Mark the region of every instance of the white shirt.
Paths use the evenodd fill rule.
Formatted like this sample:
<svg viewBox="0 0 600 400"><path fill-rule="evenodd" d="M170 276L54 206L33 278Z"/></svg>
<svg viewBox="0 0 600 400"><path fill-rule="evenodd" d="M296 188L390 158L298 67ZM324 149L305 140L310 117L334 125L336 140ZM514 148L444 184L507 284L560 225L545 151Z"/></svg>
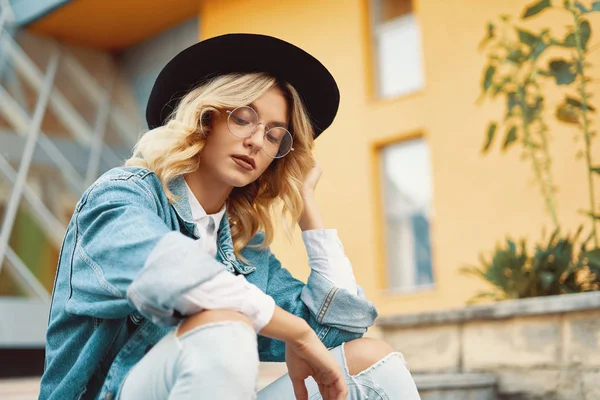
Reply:
<svg viewBox="0 0 600 400"><path fill-rule="evenodd" d="M257 333L269 323L274 313L275 305L273 298L262 291L257 287L247 281L243 275L234 275L228 271L223 271L211 279L186 292L177 302L175 308L184 315L191 315L206 309L233 309L246 315L251 321ZM343 247L334 229L303 231L302 237L306 247L309 260L309 266L323 275L335 285L356 294L357 288L351 265L344 253ZM205 251L215 257L217 252L217 238L218 228L225 212L225 206L215 214L207 215L186 182L187 193L192 215L200 236L199 243Z"/></svg>
<svg viewBox="0 0 600 400"><path fill-rule="evenodd" d="M205 251L215 257L217 252L217 235L220 224L225 212L225 205L215 214L208 215L198 201L189 187L186 182L186 189L189 203L193 219L200 234L200 244Z"/></svg>

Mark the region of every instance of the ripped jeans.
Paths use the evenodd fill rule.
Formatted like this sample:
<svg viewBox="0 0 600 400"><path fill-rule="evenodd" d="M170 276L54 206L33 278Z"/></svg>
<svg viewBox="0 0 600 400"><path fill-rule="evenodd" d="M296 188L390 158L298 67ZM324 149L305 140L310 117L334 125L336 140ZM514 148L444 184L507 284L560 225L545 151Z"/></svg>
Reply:
<svg viewBox="0 0 600 400"><path fill-rule="evenodd" d="M260 391L256 391L259 367L256 333L245 323L233 321L212 323L195 328L178 337L173 330L155 346L129 372L118 394L119 400L163 400L204 399L241 400L245 399L276 400L295 399L292 383L287 374L281 377ZM329 351L343 369L349 392L347 399L378 399L419 400L420 398L413 380L400 353L391 353L367 369L353 376L348 373L343 344ZM310 400L322 399L315 381L309 377L305 382Z"/></svg>

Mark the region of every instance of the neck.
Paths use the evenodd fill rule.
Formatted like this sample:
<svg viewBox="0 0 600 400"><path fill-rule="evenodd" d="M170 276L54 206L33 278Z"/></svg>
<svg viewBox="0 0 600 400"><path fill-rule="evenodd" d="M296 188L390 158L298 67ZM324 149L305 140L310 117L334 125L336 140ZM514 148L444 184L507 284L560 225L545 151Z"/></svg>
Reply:
<svg viewBox="0 0 600 400"><path fill-rule="evenodd" d="M215 180L206 174L203 174L200 167L196 172L185 175L185 179L192 192L200 204L207 214L214 214L219 212L233 188Z"/></svg>

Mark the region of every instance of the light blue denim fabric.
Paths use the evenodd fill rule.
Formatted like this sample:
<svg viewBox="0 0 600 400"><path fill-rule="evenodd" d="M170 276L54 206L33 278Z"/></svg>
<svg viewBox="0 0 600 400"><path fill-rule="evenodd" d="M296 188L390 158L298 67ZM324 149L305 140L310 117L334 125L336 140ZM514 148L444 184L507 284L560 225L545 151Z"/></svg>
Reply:
<svg viewBox="0 0 600 400"><path fill-rule="evenodd" d="M183 177L173 180L168 187L179 199L170 204L159 180L154 173L144 168L120 167L106 172L83 195L76 206L62 245L54 286L47 337L45 370L41 382L40 399L110 399L114 397L129 370L184 317L174 309L175 300L183 293L226 269L235 274L244 274L249 281L274 298L277 305L306 320L328 348L362 336L378 315L374 305L366 299L361 287L357 296L336 287L328 280L315 271L310 273L307 284L293 278L268 249L253 246L263 243L264 234L259 232L242 252L249 262L238 260L234 254L228 217L224 217L218 231L218 250L216 259L202 251L196 242L198 235L189 207ZM285 344L259 335L257 343L259 356L262 361L283 361Z"/></svg>
<svg viewBox="0 0 600 400"><path fill-rule="evenodd" d="M331 354L343 370L348 389L347 400L421 400L415 383L407 367L402 354L397 352L391 353L368 368L355 375L349 374L344 351L344 344L329 350ZM286 374L258 392L258 400L295 400L292 383L287 374ZM305 382L309 400L322 400L317 383L310 376Z"/></svg>
<svg viewBox="0 0 600 400"><path fill-rule="evenodd" d="M202 398L225 400L291 400L295 399L292 383L287 373L256 394L259 361L256 349L256 335L248 325L240 322L220 322L199 327L177 338L173 331L160 341L129 373L120 391L118 400L185 400ZM391 353L367 369L353 376L349 375L343 344L329 351L342 368L348 387L348 400L368 399L373 400L391 399L406 400L420 400L416 386L400 353ZM323 399L312 376L305 381L309 400Z"/></svg>
<svg viewBox="0 0 600 400"><path fill-rule="evenodd" d="M233 321L207 324L187 332L178 338L173 330L150 350L147 355L132 368L119 391L118 400L188 400L200 398L225 400L229 399L234 400L251 399L255 397L255 388L258 376L259 360L257 349L257 335L250 326L242 322Z"/></svg>

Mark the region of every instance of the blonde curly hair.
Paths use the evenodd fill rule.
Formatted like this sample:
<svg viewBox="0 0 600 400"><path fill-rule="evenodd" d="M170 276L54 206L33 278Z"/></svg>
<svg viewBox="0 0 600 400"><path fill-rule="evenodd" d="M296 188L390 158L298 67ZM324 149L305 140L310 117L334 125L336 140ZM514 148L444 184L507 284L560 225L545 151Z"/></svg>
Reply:
<svg viewBox="0 0 600 400"><path fill-rule="evenodd" d="M224 74L192 90L184 96L165 124L144 134L135 145L133 155L124 165L148 168L157 175L170 202L176 198L167 186L174 178L197 171L199 164L199 156L205 144L212 113L250 104L273 87L279 88L287 101L289 113L289 129L293 136L294 151L282 158L275 160L257 180L243 187L234 188L226 202L227 213L230 221L235 254L242 259L241 251L260 229L266 234L260 247L267 247L273 242L274 228L271 215L280 203L280 214L289 217L290 222L287 226L287 233L291 232L295 223L302 216L303 202L301 192L303 179L314 164L312 152L314 141L314 132L307 112L296 90L289 84L263 73Z"/></svg>

